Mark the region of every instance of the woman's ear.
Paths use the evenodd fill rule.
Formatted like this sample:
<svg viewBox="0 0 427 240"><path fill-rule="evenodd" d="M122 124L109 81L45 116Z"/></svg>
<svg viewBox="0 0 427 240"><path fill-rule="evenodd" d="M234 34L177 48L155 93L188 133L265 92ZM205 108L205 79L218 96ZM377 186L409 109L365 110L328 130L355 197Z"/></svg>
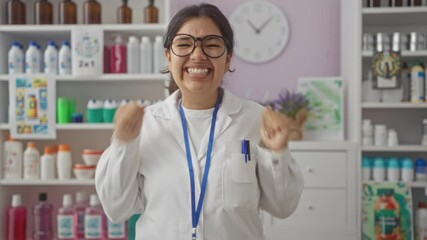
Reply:
<svg viewBox="0 0 427 240"><path fill-rule="evenodd" d="M168 69L171 69L171 65L170 67L171 61L171 56L170 52L168 48L164 48L164 54L167 60Z"/></svg>
<svg viewBox="0 0 427 240"><path fill-rule="evenodd" d="M227 53L225 66L224 73L228 72L229 71L232 57L232 54Z"/></svg>

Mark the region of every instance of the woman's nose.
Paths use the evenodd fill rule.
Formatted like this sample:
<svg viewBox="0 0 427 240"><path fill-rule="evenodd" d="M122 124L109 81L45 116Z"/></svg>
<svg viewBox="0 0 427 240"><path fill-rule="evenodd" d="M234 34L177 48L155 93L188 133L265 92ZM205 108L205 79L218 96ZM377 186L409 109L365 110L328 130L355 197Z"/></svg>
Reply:
<svg viewBox="0 0 427 240"><path fill-rule="evenodd" d="M194 60L201 59L205 60L207 57L204 53L202 49L202 48L201 44L197 44L194 50L191 55L191 59L196 59Z"/></svg>

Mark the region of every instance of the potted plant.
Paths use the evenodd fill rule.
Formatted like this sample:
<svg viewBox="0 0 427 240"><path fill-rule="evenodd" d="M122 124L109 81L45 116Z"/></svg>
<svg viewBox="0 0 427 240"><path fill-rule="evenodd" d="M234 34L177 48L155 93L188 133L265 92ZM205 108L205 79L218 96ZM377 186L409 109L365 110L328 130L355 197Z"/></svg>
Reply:
<svg viewBox="0 0 427 240"><path fill-rule="evenodd" d="M263 105L270 107L274 110L282 113L288 117L291 121L289 136L289 140L302 140L304 135L303 131L304 127L304 123L306 122L309 109L309 99L301 93L287 90L289 89L284 89L279 92L277 99L272 100L265 103Z"/></svg>

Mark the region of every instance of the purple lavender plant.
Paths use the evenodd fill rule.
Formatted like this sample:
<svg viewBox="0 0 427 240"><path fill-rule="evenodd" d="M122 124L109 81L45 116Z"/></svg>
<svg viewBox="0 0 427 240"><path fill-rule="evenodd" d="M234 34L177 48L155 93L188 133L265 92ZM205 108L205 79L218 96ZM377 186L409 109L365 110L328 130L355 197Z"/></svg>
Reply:
<svg viewBox="0 0 427 240"><path fill-rule="evenodd" d="M269 106L275 111L281 112L289 117L294 119L296 115L299 110L304 109L309 110L309 100L303 94L296 92L292 92L287 89L283 89L278 93L278 98L263 104L266 106Z"/></svg>

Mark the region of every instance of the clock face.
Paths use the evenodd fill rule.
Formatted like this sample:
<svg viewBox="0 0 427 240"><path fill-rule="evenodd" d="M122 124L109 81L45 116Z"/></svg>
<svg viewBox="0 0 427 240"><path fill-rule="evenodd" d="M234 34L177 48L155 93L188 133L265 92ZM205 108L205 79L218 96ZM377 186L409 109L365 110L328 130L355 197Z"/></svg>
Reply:
<svg viewBox="0 0 427 240"><path fill-rule="evenodd" d="M240 58L245 61L253 63L263 63L271 60L277 57L284 49L287 43L289 34L289 25L286 17L283 11L278 7L272 3L266 0L254 0L252 1L246 2L235 9L229 17L229 20L234 30L236 42L234 53Z"/></svg>

